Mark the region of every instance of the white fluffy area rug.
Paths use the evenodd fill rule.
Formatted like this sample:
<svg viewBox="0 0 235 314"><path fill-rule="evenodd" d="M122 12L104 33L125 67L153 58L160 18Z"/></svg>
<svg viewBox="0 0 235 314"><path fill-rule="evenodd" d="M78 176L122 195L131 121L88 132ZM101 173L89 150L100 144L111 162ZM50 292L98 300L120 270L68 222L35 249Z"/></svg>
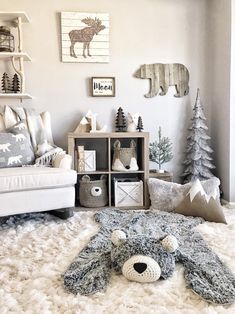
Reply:
<svg viewBox="0 0 235 314"><path fill-rule="evenodd" d="M235 304L228 306L215 305L206 302L186 287L183 275L183 267L178 264L172 278L152 283L145 284L130 282L122 276L113 274L111 281L106 292L90 296L74 295L65 291L61 275L66 269L78 253L88 242L91 236L95 234L99 227L93 220L93 212L80 212L65 222L48 214L37 214L27 215L24 220L12 217L0 231L1 246L0 251L0 314L15 313L19 314L24 313L36 314L63 313L71 314L80 313L92 314L105 313L123 314L128 313L139 313L143 314L158 313L162 314L166 313L193 314L235 313ZM210 246L229 267L235 274L235 210L224 209L229 225L210 223L205 223L197 227Z"/></svg>

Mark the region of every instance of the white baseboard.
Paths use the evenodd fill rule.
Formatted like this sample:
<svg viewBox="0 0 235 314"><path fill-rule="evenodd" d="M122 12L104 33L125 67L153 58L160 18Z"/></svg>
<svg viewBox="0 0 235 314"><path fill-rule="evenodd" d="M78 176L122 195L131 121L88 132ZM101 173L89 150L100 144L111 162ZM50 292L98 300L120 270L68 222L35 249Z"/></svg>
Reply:
<svg viewBox="0 0 235 314"><path fill-rule="evenodd" d="M226 207L228 208L235 209L235 202L229 202L223 199L221 199L221 204Z"/></svg>

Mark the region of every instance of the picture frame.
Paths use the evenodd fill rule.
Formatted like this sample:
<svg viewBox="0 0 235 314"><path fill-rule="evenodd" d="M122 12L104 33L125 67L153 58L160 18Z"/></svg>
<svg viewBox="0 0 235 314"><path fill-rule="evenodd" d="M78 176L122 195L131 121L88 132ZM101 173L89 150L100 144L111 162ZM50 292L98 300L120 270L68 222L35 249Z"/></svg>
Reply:
<svg viewBox="0 0 235 314"><path fill-rule="evenodd" d="M95 97L115 97L116 90L115 81L115 77L92 77L91 80L92 92L92 96Z"/></svg>
<svg viewBox="0 0 235 314"><path fill-rule="evenodd" d="M84 150L84 165L85 169L84 170L89 172L90 171L96 171L96 151L94 150Z"/></svg>
<svg viewBox="0 0 235 314"><path fill-rule="evenodd" d="M61 12L61 56L62 62L89 63L109 63L109 13L87 12Z"/></svg>

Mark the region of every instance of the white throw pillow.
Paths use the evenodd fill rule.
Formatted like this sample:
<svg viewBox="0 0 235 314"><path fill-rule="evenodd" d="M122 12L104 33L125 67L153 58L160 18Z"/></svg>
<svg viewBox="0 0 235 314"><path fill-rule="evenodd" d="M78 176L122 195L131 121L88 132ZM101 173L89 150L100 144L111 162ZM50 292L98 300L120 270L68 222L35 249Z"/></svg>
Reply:
<svg viewBox="0 0 235 314"><path fill-rule="evenodd" d="M0 132L4 131L5 129L5 125L4 120L2 114L0 114Z"/></svg>
<svg viewBox="0 0 235 314"><path fill-rule="evenodd" d="M40 114L43 124L46 134L48 143L53 144L54 144L52 133L51 124L51 117L50 112L46 111Z"/></svg>
<svg viewBox="0 0 235 314"><path fill-rule="evenodd" d="M16 114L9 106L5 106L4 111L4 121L6 129L13 127L18 121L19 123L19 120Z"/></svg>

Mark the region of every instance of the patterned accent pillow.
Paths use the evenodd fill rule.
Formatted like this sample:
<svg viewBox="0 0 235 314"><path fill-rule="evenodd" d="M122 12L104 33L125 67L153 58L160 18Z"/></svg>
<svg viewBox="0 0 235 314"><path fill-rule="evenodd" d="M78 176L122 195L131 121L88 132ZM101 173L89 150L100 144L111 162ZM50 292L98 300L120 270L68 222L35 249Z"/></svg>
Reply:
<svg viewBox="0 0 235 314"><path fill-rule="evenodd" d="M30 135L27 129L27 127L23 120L13 126L9 129L2 133L0 133L0 168L14 167L18 167L24 165L28 165L34 163L35 157L31 143L30 139Z"/></svg>

